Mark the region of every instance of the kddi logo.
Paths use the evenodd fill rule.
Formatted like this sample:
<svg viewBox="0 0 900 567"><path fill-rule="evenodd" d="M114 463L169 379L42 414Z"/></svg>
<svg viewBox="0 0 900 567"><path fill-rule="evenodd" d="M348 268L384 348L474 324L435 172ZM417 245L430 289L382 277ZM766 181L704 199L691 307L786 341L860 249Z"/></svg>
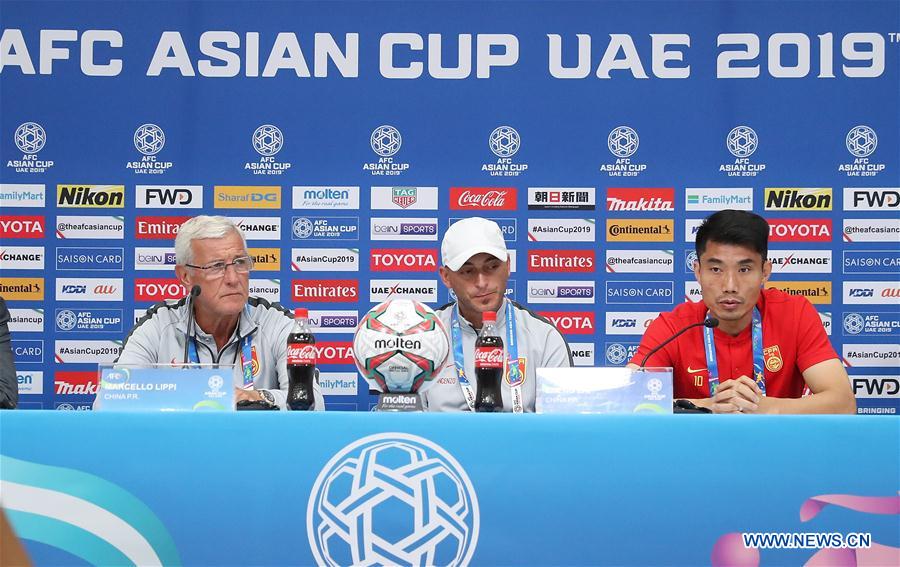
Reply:
<svg viewBox="0 0 900 567"><path fill-rule="evenodd" d="M124 208L124 185L57 185L58 192L57 207L112 208Z"/></svg>
<svg viewBox="0 0 900 567"><path fill-rule="evenodd" d="M832 210L832 188L770 188L766 187L765 192L765 210L786 210L790 211L813 210Z"/></svg>
<svg viewBox="0 0 900 567"><path fill-rule="evenodd" d="M848 152L854 156L853 161L838 165L838 171L845 173L849 177L873 177L884 171L886 164L871 162L870 157L876 150L878 143L877 133L871 127L864 125L858 125L850 130L847 135L845 141Z"/></svg>
<svg viewBox="0 0 900 567"><path fill-rule="evenodd" d="M759 145L759 139L755 130L748 126L741 125L732 129L726 137L726 148L734 157L734 161L730 163L722 163L718 170L730 177L755 177L767 167L764 163L753 163L750 158L756 151Z"/></svg>
<svg viewBox="0 0 900 567"><path fill-rule="evenodd" d="M376 128L370 136L370 144L374 153L379 156L376 162L363 163L362 169L374 176L395 176L409 170L410 164L405 162L395 162L394 157L399 151L402 145L402 137L398 129L390 125L383 125Z"/></svg>
<svg viewBox="0 0 900 567"><path fill-rule="evenodd" d="M21 159L8 160L6 165L16 173L44 173L54 166L53 160L43 160L39 159L38 153L43 149L47 141L47 134L45 130L40 124L33 122L27 122L18 126L14 134L14 139L16 146L22 154Z"/></svg>
<svg viewBox="0 0 900 567"><path fill-rule="evenodd" d="M647 165L642 163L632 163L631 157L637 152L640 142L637 132L629 126L620 126L613 129L606 138L609 151L616 158L615 163L600 165L600 171L605 172L611 177L635 177L647 170Z"/></svg>
<svg viewBox="0 0 900 567"><path fill-rule="evenodd" d="M513 156L520 150L521 140L519 133L513 128L509 126L499 126L492 131L488 139L488 145L491 151L497 158L495 162L486 162L482 164L481 171L486 172L491 176L504 176L508 177L517 176L528 169L528 163L514 163Z"/></svg>
<svg viewBox="0 0 900 567"><path fill-rule="evenodd" d="M278 127L270 124L265 124L258 127L251 136L251 142L254 149L260 156L258 161L245 163L244 170L256 175L281 175L293 166L290 162L282 162L276 161L275 155L280 152L284 145L284 135Z"/></svg>
<svg viewBox="0 0 900 567"><path fill-rule="evenodd" d="M148 123L140 126L136 129L133 138L134 146L142 155L140 160L126 162L126 168L137 174L161 174L173 167L173 163L168 161L159 161L156 155L164 148L166 139L163 130L158 125Z"/></svg>
<svg viewBox="0 0 900 567"><path fill-rule="evenodd" d="M185 208L202 208L203 204L202 193L202 186L172 186L150 185L136 185L136 208L166 208L170 207Z"/></svg>

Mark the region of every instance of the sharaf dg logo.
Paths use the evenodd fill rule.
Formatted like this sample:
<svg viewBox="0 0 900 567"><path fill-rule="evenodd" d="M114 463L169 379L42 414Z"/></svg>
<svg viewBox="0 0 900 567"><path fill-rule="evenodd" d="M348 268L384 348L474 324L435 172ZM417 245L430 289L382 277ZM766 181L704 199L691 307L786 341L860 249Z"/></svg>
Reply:
<svg viewBox="0 0 900 567"><path fill-rule="evenodd" d="M353 557L355 562L367 564L395 564L400 556L411 564L468 565L473 555L479 538L480 514L476 491L466 471L447 450L425 438L403 433L382 433L362 438L340 449L320 471L309 495L306 517L306 531L315 564L338 565ZM352 535L345 526L359 526Z"/></svg>
<svg viewBox="0 0 900 567"><path fill-rule="evenodd" d="M787 210L791 211L804 210L832 210L832 188L774 188L766 187L765 192L765 210Z"/></svg>
<svg viewBox="0 0 900 567"><path fill-rule="evenodd" d="M281 209L281 186L214 186L214 208L242 208L265 209Z"/></svg>
<svg viewBox="0 0 900 567"><path fill-rule="evenodd" d="M124 208L125 192L125 185L71 185L59 184L57 188L57 207L108 208Z"/></svg>

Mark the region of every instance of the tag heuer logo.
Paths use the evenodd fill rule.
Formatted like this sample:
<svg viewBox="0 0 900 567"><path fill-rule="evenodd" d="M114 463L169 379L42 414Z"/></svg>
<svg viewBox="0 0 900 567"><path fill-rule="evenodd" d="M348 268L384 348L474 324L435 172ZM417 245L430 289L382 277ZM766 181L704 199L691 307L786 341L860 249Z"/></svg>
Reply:
<svg viewBox="0 0 900 567"><path fill-rule="evenodd" d="M417 188L413 187L408 187L404 188L392 188L392 202L398 206L405 209L409 207L415 203L417 199Z"/></svg>

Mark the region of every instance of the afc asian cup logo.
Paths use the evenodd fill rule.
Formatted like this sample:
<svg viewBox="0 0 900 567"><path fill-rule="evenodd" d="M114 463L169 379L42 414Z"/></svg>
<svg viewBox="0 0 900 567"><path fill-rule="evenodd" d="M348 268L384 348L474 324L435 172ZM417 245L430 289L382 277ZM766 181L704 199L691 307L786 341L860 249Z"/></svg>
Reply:
<svg viewBox="0 0 900 567"><path fill-rule="evenodd" d="M863 317L857 313L850 313L844 316L843 325L844 329L848 334L857 335L863 331L865 325Z"/></svg>
<svg viewBox="0 0 900 567"><path fill-rule="evenodd" d="M16 130L14 134L15 143L19 150L25 154L36 154L43 148L46 142L46 132L42 126L33 122L27 122L20 125Z"/></svg>
<svg viewBox="0 0 900 567"><path fill-rule="evenodd" d="M208 380L208 386L212 391L214 393L218 393L224 385L224 381L222 377L218 375L212 375Z"/></svg>
<svg viewBox="0 0 900 567"><path fill-rule="evenodd" d="M685 265L688 272L693 272L694 270L695 263L698 262L698 257L695 251L691 251L686 255Z"/></svg>
<svg viewBox="0 0 900 567"><path fill-rule="evenodd" d="M135 131L133 139L135 147L140 153L148 156L157 154L162 150L165 144L165 135L162 129L158 125L148 123L142 125Z"/></svg>
<svg viewBox="0 0 900 567"><path fill-rule="evenodd" d="M74 329L77 323L77 316L72 310L66 309L58 312L56 318L56 323L58 328L63 331L70 331Z"/></svg>
<svg viewBox="0 0 900 567"><path fill-rule="evenodd" d="M284 141L283 135L280 129L273 125L267 124L257 127L252 136L252 143L255 150L262 156L272 156L278 153L282 149Z"/></svg>
<svg viewBox="0 0 900 567"><path fill-rule="evenodd" d="M651 396L657 397L663 386L662 381L656 378L653 378L647 382L647 387L650 392Z"/></svg>
<svg viewBox="0 0 900 567"><path fill-rule="evenodd" d="M519 134L514 128L507 126L500 126L492 131L489 137L489 146L492 152L498 157L503 158L507 158L516 154L520 147L520 138Z"/></svg>
<svg viewBox="0 0 900 567"><path fill-rule="evenodd" d="M731 154L738 158L745 158L751 156L756 150L758 146L758 138L756 132L751 128L747 126L738 126L730 131L726 139L726 144L728 149Z"/></svg>
<svg viewBox="0 0 900 567"><path fill-rule="evenodd" d="M624 364L627 359L628 352L625 346L617 343L613 343L606 348L606 357L609 363L615 365Z"/></svg>
<svg viewBox="0 0 900 567"><path fill-rule="evenodd" d="M374 152L380 156L385 157L389 157L395 155L401 147L402 143L402 137L399 131L395 127L388 125L381 125L372 132L370 139L371 146Z"/></svg>
<svg viewBox="0 0 900 567"><path fill-rule="evenodd" d="M309 498L307 512L307 535L316 564L333 566L351 564L467 565L473 555L479 535L480 517L477 497L469 477L452 455L428 439L404 433L382 433L363 438L345 447L330 460L318 475Z"/></svg>
<svg viewBox="0 0 900 567"><path fill-rule="evenodd" d="M292 225L292 233L299 239L305 239L311 237L314 229L312 221L304 217L300 217L295 219Z"/></svg>
<svg viewBox="0 0 900 567"><path fill-rule="evenodd" d="M876 150L878 138L874 130L866 125L860 125L851 129L848 133L846 139L846 146L849 152L856 157L861 158L870 156Z"/></svg>
<svg viewBox="0 0 900 567"><path fill-rule="evenodd" d="M611 153L620 158L626 158L632 156L637 150L639 146L639 137L635 130L627 126L619 126L612 130L608 137L608 147Z"/></svg>

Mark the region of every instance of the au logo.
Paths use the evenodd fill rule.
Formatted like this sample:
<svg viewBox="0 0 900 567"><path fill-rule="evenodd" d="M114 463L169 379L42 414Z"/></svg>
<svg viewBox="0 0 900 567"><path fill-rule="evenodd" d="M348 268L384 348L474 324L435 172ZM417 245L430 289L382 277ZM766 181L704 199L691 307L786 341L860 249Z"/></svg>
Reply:
<svg viewBox="0 0 900 567"><path fill-rule="evenodd" d="M763 353L766 369L772 372L778 372L783 366L783 359L778 345L764 348Z"/></svg>

